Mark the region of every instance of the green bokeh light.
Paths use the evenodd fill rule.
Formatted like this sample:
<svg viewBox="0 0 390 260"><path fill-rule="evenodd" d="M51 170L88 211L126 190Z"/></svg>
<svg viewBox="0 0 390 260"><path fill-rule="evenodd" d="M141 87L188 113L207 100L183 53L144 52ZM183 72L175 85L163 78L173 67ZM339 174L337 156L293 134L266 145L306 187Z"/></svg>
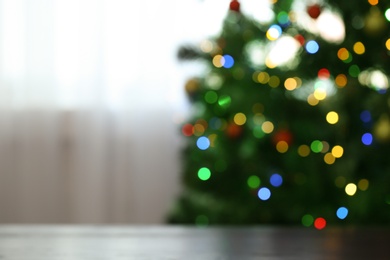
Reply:
<svg viewBox="0 0 390 260"><path fill-rule="evenodd" d="M257 176L253 175L248 178L247 183L250 188L255 189L259 187L261 183L260 178Z"/></svg>
<svg viewBox="0 0 390 260"><path fill-rule="evenodd" d="M351 66L350 66L348 71L350 76L353 77L358 77L360 73L360 69L357 65L353 65Z"/></svg>
<svg viewBox="0 0 390 260"><path fill-rule="evenodd" d="M317 140L316 140L312 142L310 148L311 146L311 150L315 153L320 153L322 151L323 147L323 145L321 141Z"/></svg>
<svg viewBox="0 0 390 260"><path fill-rule="evenodd" d="M265 136L265 134L261 127L262 126L255 126L253 130L253 135L257 138L261 138Z"/></svg>
<svg viewBox="0 0 390 260"><path fill-rule="evenodd" d="M203 167L199 169L198 174L199 179L204 181L208 180L211 176L211 172L207 167Z"/></svg>
<svg viewBox="0 0 390 260"><path fill-rule="evenodd" d="M314 220L313 216L309 214L307 214L303 216L302 219L302 224L307 227L309 227L313 224Z"/></svg>
<svg viewBox="0 0 390 260"><path fill-rule="evenodd" d="M218 96L216 92L211 90L212 91L207 91L205 95L205 101L210 104L211 104L215 103L218 99Z"/></svg>
<svg viewBox="0 0 390 260"><path fill-rule="evenodd" d="M222 108L226 108L230 106L231 102L231 97L226 95L222 95L218 100L219 107L220 105Z"/></svg>

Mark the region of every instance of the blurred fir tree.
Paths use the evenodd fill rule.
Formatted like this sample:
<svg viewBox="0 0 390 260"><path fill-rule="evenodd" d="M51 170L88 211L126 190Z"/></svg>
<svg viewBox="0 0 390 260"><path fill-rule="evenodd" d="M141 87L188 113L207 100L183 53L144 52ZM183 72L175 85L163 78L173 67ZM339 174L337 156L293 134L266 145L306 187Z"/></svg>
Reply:
<svg viewBox="0 0 390 260"><path fill-rule="evenodd" d="M240 2L233 0L230 5L219 36L201 42L198 48L184 47L178 52L181 59L199 59L209 67L207 73L202 77L190 79L186 84L185 88L195 111L187 122L180 127L186 139L186 147L183 152L183 180L184 190L168 218L168 223L245 225L263 223L313 226L318 229L324 228L326 224L341 225L388 224L390 220L390 102L389 94L390 38L389 22L390 16L390 2L381 0L321 1L301 1L281 0L272 2L273 18L269 21L259 21L240 11Z"/></svg>

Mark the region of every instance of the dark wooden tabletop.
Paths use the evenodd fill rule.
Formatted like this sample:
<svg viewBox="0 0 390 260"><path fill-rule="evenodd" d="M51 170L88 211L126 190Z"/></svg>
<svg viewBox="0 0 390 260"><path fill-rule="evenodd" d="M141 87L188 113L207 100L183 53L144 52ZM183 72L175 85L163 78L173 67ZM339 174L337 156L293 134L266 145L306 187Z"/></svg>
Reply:
<svg viewBox="0 0 390 260"><path fill-rule="evenodd" d="M150 259L194 259L211 260L236 259L242 260L251 259L267 259L271 260L288 259L390 259L390 228L327 228L323 230L318 230L306 228L264 227L248 227L244 228L234 227L213 227L203 228L176 226L55 226L45 225L39 226L23 225L19 226L11 225L2 225L0 229L0 260L66 260L137 259L145 260Z"/></svg>

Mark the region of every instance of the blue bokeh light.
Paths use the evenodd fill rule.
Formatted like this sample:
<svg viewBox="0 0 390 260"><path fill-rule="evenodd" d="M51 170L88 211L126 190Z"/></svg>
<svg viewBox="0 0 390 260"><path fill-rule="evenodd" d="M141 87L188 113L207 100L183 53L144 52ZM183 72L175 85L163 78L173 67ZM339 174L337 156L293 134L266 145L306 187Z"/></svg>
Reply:
<svg viewBox="0 0 390 260"><path fill-rule="evenodd" d="M276 187L280 187L282 185L283 181L283 179L281 175L277 173L274 173L270 178L270 182L272 186Z"/></svg>
<svg viewBox="0 0 390 260"><path fill-rule="evenodd" d="M269 199L271 195L271 191L268 188L264 187L262 188L260 188L258 192L258 195L259 199L263 200L267 200Z"/></svg>
<svg viewBox="0 0 390 260"><path fill-rule="evenodd" d="M308 41L305 47L307 52L311 54L314 54L318 52L319 48L319 46L317 42L313 40L309 40L311 41Z"/></svg>
<svg viewBox="0 0 390 260"><path fill-rule="evenodd" d="M233 67L234 63L234 60L232 56L225 54L227 55L222 56L224 57L224 62L223 67L225 68L229 68Z"/></svg>
<svg viewBox="0 0 390 260"><path fill-rule="evenodd" d="M365 123L369 123L371 120L371 113L367 110L365 110L361 112L360 116L361 120Z"/></svg>
<svg viewBox="0 0 390 260"><path fill-rule="evenodd" d="M373 141L373 137L371 133L366 133L362 136L361 140L363 144L369 146L367 145L371 145Z"/></svg>
<svg viewBox="0 0 390 260"><path fill-rule="evenodd" d="M206 137L202 136L203 137L199 137L197 141L197 147L201 150L205 150L209 148L210 144L210 140Z"/></svg>
<svg viewBox="0 0 390 260"><path fill-rule="evenodd" d="M339 219L345 219L347 217L348 213L348 209L344 207L340 207L337 211L336 214Z"/></svg>

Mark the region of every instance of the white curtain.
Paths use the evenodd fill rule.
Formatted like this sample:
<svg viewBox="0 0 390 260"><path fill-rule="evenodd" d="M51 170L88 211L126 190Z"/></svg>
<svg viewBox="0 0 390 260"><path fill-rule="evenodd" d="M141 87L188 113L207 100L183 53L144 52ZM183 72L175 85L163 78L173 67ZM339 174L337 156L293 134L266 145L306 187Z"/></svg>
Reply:
<svg viewBox="0 0 390 260"><path fill-rule="evenodd" d="M179 159L180 135L176 125L188 110L183 88L186 77L194 72L192 67L184 66L176 61L175 53L180 44L195 41L205 36L215 13L198 0L135 1L125 0L0 0L0 223L161 223L178 190L180 167ZM206 9L209 19L200 18Z"/></svg>

